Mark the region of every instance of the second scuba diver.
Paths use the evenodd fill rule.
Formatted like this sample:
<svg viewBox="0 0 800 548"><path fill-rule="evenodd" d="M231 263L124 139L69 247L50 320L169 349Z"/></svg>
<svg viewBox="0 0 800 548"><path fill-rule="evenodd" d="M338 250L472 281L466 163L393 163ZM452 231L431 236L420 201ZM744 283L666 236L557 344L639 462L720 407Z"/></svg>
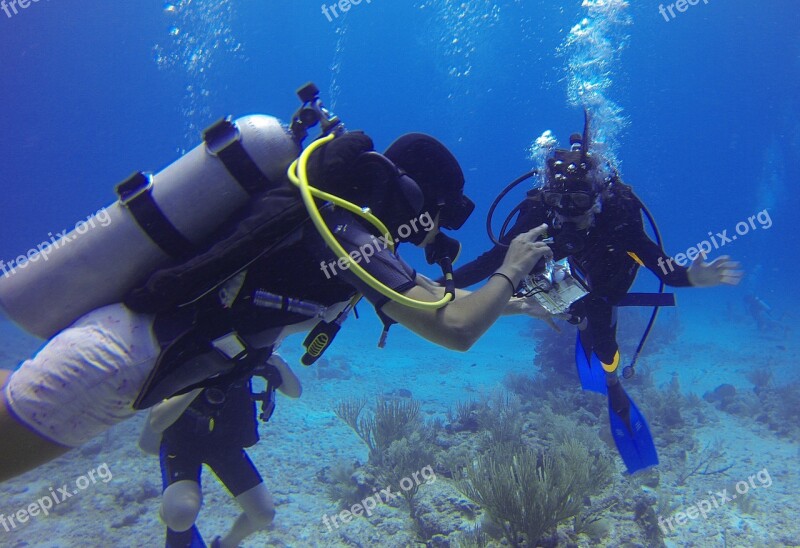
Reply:
<svg viewBox="0 0 800 548"><path fill-rule="evenodd" d="M668 272L659 266L669 259L660 245L652 241L645 232L642 218L643 204L628 185L623 182L614 168L590 150L588 114L583 134L572 134L570 150L556 149L547 160L543 186L529 191L523 201L513 211L506 224L519 212L516 222L492 249L453 272L457 287L466 287L485 279L501 264L509 242L516 236L544 223L549 224L555 261L568 258L570 267L587 288L589 293L569 307L568 314L579 329L576 347L576 360L583 389L608 395L613 434L622 458L631 473L657 464L657 454L645 420L622 388L618 375L621 358L616 338L618 306L645 305L644 298L627 294L641 265L660 277L662 284L678 287L709 287L721 284L737 285L742 277L738 264L725 255L708 264L699 256L688 269L676 265ZM532 172L511 184L517 184L539 174ZM652 304L664 306L669 301L656 298Z"/></svg>

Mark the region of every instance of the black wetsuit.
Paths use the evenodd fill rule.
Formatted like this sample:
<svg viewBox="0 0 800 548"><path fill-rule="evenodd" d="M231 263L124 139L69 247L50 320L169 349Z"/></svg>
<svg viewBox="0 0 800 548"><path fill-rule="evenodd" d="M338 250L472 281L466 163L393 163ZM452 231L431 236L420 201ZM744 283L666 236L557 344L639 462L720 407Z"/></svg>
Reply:
<svg viewBox="0 0 800 548"><path fill-rule="evenodd" d="M602 211L597 213L593 226L583 233L585 245L582 250L569 256L570 264L582 275L591 293L574 305L573 314L588 319L588 327L595 353L605 363L611 364L618 349L614 308L626 295L636 276L640 264L628 253L633 254L666 284L672 286L690 286L686 268L667 263L668 257L663 250L646 235L641 214L641 204L629 187L615 179L603 191ZM515 237L544 223L554 227L554 212L543 203L540 190L532 190L521 205L519 217L502 242L507 244ZM496 246L473 261L455 271L454 276L457 287L470 286L488 277L503 263L507 247ZM554 257L557 261L569 255L560 245L553 245ZM558 229L550 228L549 233L558 237ZM665 273L660 264L664 265Z"/></svg>
<svg viewBox="0 0 800 548"><path fill-rule="evenodd" d="M243 449L254 446L259 440L257 428L255 405L251 395L250 384L248 380L234 384L226 389L212 388L203 390L176 422L163 432L161 449L168 485L183 480L194 480L199 482L202 464L207 464L235 497L261 482L260 476Z"/></svg>

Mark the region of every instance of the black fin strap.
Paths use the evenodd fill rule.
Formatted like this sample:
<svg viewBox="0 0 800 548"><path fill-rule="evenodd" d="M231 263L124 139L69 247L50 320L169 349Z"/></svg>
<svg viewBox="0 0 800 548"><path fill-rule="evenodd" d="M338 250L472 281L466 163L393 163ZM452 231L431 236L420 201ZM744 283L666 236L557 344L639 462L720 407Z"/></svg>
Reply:
<svg viewBox="0 0 800 548"><path fill-rule="evenodd" d="M137 172L116 187L116 191L120 199L121 205L130 211L136 222L149 238L166 254L176 259L190 255L196 251L194 246L172 223L163 212L153 198L151 177L141 172Z"/></svg>

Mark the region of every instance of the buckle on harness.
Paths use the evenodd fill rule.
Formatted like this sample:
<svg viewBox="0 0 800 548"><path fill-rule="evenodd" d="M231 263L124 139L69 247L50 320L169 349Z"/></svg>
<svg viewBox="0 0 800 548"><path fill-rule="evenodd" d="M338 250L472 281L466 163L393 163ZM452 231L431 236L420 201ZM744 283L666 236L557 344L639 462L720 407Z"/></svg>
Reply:
<svg viewBox="0 0 800 548"><path fill-rule="evenodd" d="M211 341L212 346L224 357L229 360L239 360L247 355L247 345L241 340L236 332L231 332Z"/></svg>
<svg viewBox="0 0 800 548"><path fill-rule="evenodd" d="M123 206L128 207L129 203L135 200L144 194L148 193L152 190L153 184L152 174L139 171L135 173L117 186L115 190Z"/></svg>
<svg viewBox="0 0 800 548"><path fill-rule="evenodd" d="M203 137L208 153L216 157L223 151L233 144L241 139L241 135L237 126L232 122L230 116L219 120L204 131Z"/></svg>

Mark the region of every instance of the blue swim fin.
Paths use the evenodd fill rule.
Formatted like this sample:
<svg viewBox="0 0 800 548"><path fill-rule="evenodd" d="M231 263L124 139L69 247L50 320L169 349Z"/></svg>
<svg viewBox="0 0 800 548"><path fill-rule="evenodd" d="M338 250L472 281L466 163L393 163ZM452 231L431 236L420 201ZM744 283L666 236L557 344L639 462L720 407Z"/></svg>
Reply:
<svg viewBox="0 0 800 548"><path fill-rule="evenodd" d="M657 452L647 422L632 400L623 389L620 383L616 384L609 388L609 413L612 433L619 453L627 468L628 473L632 474L638 471L657 465L659 462Z"/></svg>
<svg viewBox="0 0 800 548"><path fill-rule="evenodd" d="M208 548L195 524L191 529L183 532L176 532L170 529L168 529L165 548Z"/></svg>
<svg viewBox="0 0 800 548"><path fill-rule="evenodd" d="M606 382L606 374L599 359L591 349L591 345L588 339L589 335L579 330L577 337L575 351L575 357L576 365L582 388L584 390L596 392L604 395L608 393Z"/></svg>

